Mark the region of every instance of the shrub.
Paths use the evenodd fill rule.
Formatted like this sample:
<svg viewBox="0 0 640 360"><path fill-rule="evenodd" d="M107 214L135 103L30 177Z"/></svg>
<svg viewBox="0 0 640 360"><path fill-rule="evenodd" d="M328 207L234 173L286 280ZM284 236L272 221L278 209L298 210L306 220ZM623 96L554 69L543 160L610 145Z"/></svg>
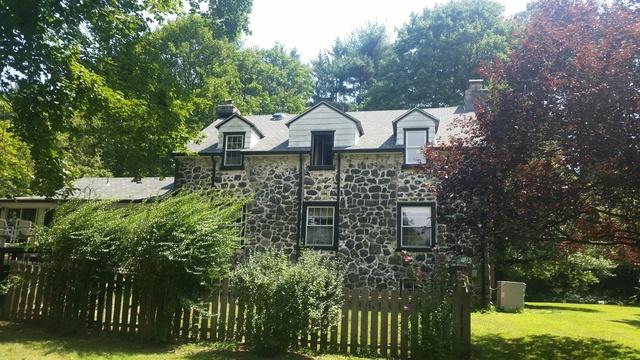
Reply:
<svg viewBox="0 0 640 360"><path fill-rule="evenodd" d="M284 352L297 345L299 335L306 330L318 331L337 323L342 299L342 276L335 261L330 261L316 253L306 252L302 254L298 263L291 264L285 254L267 251L253 255L236 269L232 277L233 285L239 296L244 302L255 306L255 312L251 320L251 332L244 333L249 347L262 354L272 354Z"/></svg>
<svg viewBox="0 0 640 360"><path fill-rule="evenodd" d="M122 207L110 202L91 202L69 203L58 209L51 228L41 230L36 239L36 245L48 263L48 283L54 291L50 304L54 324L59 327L83 330L85 322L78 312L66 309L82 309L87 300L101 295L101 289L95 284L112 280L115 272L131 275L140 300L139 331L145 341L161 343L168 341L174 313L180 308L197 302L206 295L221 276L228 271L229 260L239 240L237 230L230 226L241 214L243 202L231 197L213 197L200 193L189 193L170 197L163 200Z"/></svg>

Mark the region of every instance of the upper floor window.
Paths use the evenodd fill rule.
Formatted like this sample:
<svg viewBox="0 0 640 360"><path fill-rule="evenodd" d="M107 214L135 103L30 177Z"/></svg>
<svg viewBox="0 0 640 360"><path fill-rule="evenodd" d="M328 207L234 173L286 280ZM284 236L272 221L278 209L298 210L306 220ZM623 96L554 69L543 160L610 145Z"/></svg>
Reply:
<svg viewBox="0 0 640 360"><path fill-rule="evenodd" d="M427 143L428 139L428 129L405 129L404 135L405 151L405 164L419 164L425 162L425 156L423 150L423 146Z"/></svg>
<svg viewBox="0 0 640 360"><path fill-rule="evenodd" d="M237 167L242 166L242 155L241 151L244 146L244 133L236 133L232 134L225 134L224 139L224 158L223 165L230 167Z"/></svg>
<svg viewBox="0 0 640 360"><path fill-rule="evenodd" d="M319 247L330 248L334 246L335 242L335 205L331 204L312 204L308 205L305 205L306 210L305 217L305 245L315 247Z"/></svg>
<svg viewBox="0 0 640 360"><path fill-rule="evenodd" d="M435 204L399 204L398 209L398 248L401 249L418 251L429 249L434 245L435 239Z"/></svg>
<svg viewBox="0 0 640 360"><path fill-rule="evenodd" d="M333 154L334 132L311 132L312 139L311 144L311 167L331 167L333 163Z"/></svg>

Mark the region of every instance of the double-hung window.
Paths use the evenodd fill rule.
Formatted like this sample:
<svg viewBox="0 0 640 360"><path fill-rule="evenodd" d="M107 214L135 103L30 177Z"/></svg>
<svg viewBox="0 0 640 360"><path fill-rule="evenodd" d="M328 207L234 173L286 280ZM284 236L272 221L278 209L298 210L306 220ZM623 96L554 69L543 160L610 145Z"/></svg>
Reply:
<svg viewBox="0 0 640 360"><path fill-rule="evenodd" d="M323 204L307 204L305 207L305 220L304 224L305 232L305 245L311 247L330 248L334 247L336 236L336 216L335 205Z"/></svg>
<svg viewBox="0 0 640 360"><path fill-rule="evenodd" d="M311 147L311 166L317 168L328 168L332 167L333 161L334 132L321 131L323 132L312 132Z"/></svg>
<svg viewBox="0 0 640 360"><path fill-rule="evenodd" d="M233 134L225 134L224 139L224 156L223 165L226 167L241 167L243 159L241 151L244 146L244 133L235 133Z"/></svg>
<svg viewBox="0 0 640 360"><path fill-rule="evenodd" d="M418 251L430 249L435 243L435 231L436 227L435 214L435 204L400 204L398 207L398 248L401 249Z"/></svg>
<svg viewBox="0 0 640 360"><path fill-rule="evenodd" d="M405 153L405 164L409 165L416 164L425 163L425 157L423 151L423 147L428 141L428 129L405 129L404 133Z"/></svg>

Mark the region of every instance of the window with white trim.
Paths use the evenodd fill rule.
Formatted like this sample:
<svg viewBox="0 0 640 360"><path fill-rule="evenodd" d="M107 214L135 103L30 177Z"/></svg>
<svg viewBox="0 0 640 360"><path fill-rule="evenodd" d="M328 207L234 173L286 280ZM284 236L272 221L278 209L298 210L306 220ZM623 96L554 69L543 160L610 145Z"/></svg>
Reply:
<svg viewBox="0 0 640 360"><path fill-rule="evenodd" d="M306 210L305 231L305 245L309 246L330 247L334 245L335 235L334 227L335 213L335 206L307 206Z"/></svg>
<svg viewBox="0 0 640 360"><path fill-rule="evenodd" d="M412 130L406 129L404 133L405 133L405 164L419 164L425 162L425 156L423 150L424 145L427 143L428 139L427 135L428 131L427 129L416 129Z"/></svg>
<svg viewBox="0 0 640 360"><path fill-rule="evenodd" d="M225 134L224 143L224 166L242 166L242 155L241 150L244 146L244 134Z"/></svg>
<svg viewBox="0 0 640 360"><path fill-rule="evenodd" d="M399 249L411 249L416 250L432 248L435 235L435 216L434 205L430 204L428 205L403 205L399 206L399 223L398 225Z"/></svg>

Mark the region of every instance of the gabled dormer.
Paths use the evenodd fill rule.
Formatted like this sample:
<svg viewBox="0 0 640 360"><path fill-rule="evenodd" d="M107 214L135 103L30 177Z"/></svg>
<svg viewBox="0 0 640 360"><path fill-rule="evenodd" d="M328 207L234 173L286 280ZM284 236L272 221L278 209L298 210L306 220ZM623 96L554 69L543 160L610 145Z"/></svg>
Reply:
<svg viewBox="0 0 640 360"><path fill-rule="evenodd" d="M410 165L419 164L424 162L424 156L422 153L422 149L426 144L433 143L440 122L439 119L425 111L418 108L414 108L392 121L396 145L400 145L404 146L404 165Z"/></svg>
<svg viewBox="0 0 640 360"><path fill-rule="evenodd" d="M325 102L320 102L287 122L286 124L289 129L289 148L310 148L312 145L312 133L317 132L333 133L333 147L347 147L354 146L358 140L364 133L361 123L353 117Z"/></svg>
<svg viewBox="0 0 640 360"><path fill-rule="evenodd" d="M223 154L223 159L222 167L229 169L237 168L239 169L243 167L243 159L242 150L250 148L256 145L258 141L264 137L263 133L250 121L244 117L239 112L235 111L231 113L232 114L214 126L218 131L218 145Z"/></svg>

